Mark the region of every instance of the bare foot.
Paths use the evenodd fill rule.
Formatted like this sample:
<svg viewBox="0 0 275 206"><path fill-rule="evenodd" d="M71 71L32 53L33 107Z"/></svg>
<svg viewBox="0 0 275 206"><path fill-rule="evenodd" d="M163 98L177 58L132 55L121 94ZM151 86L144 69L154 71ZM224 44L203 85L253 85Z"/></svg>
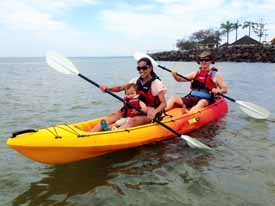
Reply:
<svg viewBox="0 0 275 206"><path fill-rule="evenodd" d="M188 109L186 108L182 108L182 114L184 114L188 113Z"/></svg>

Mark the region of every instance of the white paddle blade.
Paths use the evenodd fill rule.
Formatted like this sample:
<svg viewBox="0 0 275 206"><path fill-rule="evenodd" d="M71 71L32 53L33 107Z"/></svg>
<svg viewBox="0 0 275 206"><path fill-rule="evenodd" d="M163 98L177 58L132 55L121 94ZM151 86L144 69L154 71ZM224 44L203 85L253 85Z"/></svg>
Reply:
<svg viewBox="0 0 275 206"><path fill-rule="evenodd" d="M62 55L54 51L51 51L46 54L46 61L49 66L57 71L62 73L65 74L78 75L79 73L78 69L77 69L71 61Z"/></svg>
<svg viewBox="0 0 275 206"><path fill-rule="evenodd" d="M195 139L190 137L190 136L185 135L181 135L181 138L184 139L191 148L195 148L202 149L213 150L213 149L199 141Z"/></svg>
<svg viewBox="0 0 275 206"><path fill-rule="evenodd" d="M141 52L135 52L133 56L134 56L134 58L138 61L142 58L147 57L145 58L149 58L153 65L154 66L156 66L157 68L158 64L157 63L153 58L146 54Z"/></svg>
<svg viewBox="0 0 275 206"><path fill-rule="evenodd" d="M249 102L241 101L236 101L236 103L240 105L240 109L248 115L256 119L266 119L270 116L270 112L266 109L264 108Z"/></svg>

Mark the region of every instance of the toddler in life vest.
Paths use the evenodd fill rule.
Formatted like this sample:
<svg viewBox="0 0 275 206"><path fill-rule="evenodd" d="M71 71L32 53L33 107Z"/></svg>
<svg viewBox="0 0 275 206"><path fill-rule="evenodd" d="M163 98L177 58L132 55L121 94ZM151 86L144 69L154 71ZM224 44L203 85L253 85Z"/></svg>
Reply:
<svg viewBox="0 0 275 206"><path fill-rule="evenodd" d="M112 125L108 126L106 122L107 121L102 120L101 123L102 127L106 132L106 130L110 130L110 128L111 127L112 130L118 129L124 124L132 117L138 116L139 115L143 115L143 114L139 112L134 108L137 108L141 110L146 113L147 111L147 107L144 102L140 100L140 96L137 92L137 88L136 84L132 83L130 83L126 85L124 101L124 104L121 110L123 113L123 117L118 120Z"/></svg>

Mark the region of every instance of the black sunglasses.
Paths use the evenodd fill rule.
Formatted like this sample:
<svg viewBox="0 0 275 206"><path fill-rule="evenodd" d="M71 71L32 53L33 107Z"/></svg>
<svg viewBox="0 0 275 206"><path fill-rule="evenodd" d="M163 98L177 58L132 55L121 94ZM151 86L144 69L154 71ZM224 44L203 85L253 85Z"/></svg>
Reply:
<svg viewBox="0 0 275 206"><path fill-rule="evenodd" d="M149 66L147 64L146 66L142 66L142 67L137 66L137 69L138 71L143 70L143 71L147 70Z"/></svg>
<svg viewBox="0 0 275 206"><path fill-rule="evenodd" d="M199 58L200 63L201 62L205 61L206 62L211 61L211 59L209 58Z"/></svg>

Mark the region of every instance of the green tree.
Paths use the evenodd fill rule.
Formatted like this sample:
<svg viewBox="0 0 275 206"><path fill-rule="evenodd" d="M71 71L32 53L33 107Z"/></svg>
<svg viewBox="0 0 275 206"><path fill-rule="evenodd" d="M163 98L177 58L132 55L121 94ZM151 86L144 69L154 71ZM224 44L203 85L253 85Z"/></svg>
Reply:
<svg viewBox="0 0 275 206"><path fill-rule="evenodd" d="M216 44L214 45L218 46L221 40L221 33L220 31L216 31L212 29L209 29L205 30L200 30L197 32L193 33L191 37L189 38L193 41L198 43L207 45L208 44Z"/></svg>
<svg viewBox="0 0 275 206"><path fill-rule="evenodd" d="M233 28L235 31L235 41L237 41L238 37L238 31L239 27L243 26L240 24L239 25L238 19L236 23L233 23Z"/></svg>
<svg viewBox="0 0 275 206"><path fill-rule="evenodd" d="M190 36L188 40L184 39L180 40L177 41L176 45L178 49L183 50L189 50L197 47L198 44L203 44L205 45L212 44L216 45L217 48L221 41L221 35L222 35L220 31L217 31L212 29L208 29L206 30L200 30L196 32L195 32Z"/></svg>
<svg viewBox="0 0 275 206"><path fill-rule="evenodd" d="M261 23L257 23L255 27L254 29L253 27L253 30L257 37L258 35L259 38L259 42L261 42L261 38L263 37L265 31L264 26L265 28L265 24Z"/></svg>
<svg viewBox="0 0 275 206"><path fill-rule="evenodd" d="M250 21L245 21L243 24L243 28L242 26L243 29L248 28L249 28L249 34L248 34L250 38L251 33L251 29L255 29L257 24L257 23Z"/></svg>
<svg viewBox="0 0 275 206"><path fill-rule="evenodd" d="M189 50L195 48L196 48L196 42L188 40L182 39L183 40L178 40L176 44L176 47L180 50Z"/></svg>
<svg viewBox="0 0 275 206"><path fill-rule="evenodd" d="M222 31L221 32L222 34L226 34L227 36L227 45L229 42L229 34L233 29L233 23L232 23L228 21L224 22L226 23L222 23L220 27Z"/></svg>

